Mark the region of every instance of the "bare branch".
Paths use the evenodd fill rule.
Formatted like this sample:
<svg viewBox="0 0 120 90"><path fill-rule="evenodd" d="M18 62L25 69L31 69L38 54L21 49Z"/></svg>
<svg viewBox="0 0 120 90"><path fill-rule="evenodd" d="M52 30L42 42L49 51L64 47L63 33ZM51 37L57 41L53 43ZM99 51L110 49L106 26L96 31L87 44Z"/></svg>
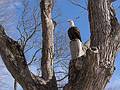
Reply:
<svg viewBox="0 0 120 90"><path fill-rule="evenodd" d="M59 82L63 80L69 76L67 75L64 76L64 77L56 81L58 81Z"/></svg>
<svg viewBox="0 0 120 90"><path fill-rule="evenodd" d="M0 30L0 44L1 42L0 47L0 54L7 68L15 79L25 88L31 88L33 87L28 87L24 86L24 83L27 82L32 82L33 80L31 76L30 72L28 68L27 63L25 59L25 57L23 53L23 49L22 51L20 44L19 46L18 42L15 41L10 38L5 34L4 29L1 25Z"/></svg>
<svg viewBox="0 0 120 90"><path fill-rule="evenodd" d="M35 57L36 55L41 49L37 49L39 50L36 50L32 58L32 59L28 64L28 65L33 64L31 63L37 59Z"/></svg>
<svg viewBox="0 0 120 90"><path fill-rule="evenodd" d="M73 5L78 6L83 9L87 11L89 10L83 6L82 5L78 3L73 0L67 0L73 4Z"/></svg>
<svg viewBox="0 0 120 90"><path fill-rule="evenodd" d="M17 82L18 81L14 80L14 90L17 90Z"/></svg>

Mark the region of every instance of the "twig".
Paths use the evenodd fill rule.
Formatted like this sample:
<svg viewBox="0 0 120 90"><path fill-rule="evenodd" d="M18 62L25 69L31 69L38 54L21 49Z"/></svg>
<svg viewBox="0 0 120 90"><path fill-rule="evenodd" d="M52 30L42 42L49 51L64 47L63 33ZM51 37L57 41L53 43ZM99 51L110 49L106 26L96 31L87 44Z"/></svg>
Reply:
<svg viewBox="0 0 120 90"><path fill-rule="evenodd" d="M35 58L36 54L42 49L38 49L38 51L37 49L32 58L32 60L27 64L30 65L33 61L37 60Z"/></svg>
<svg viewBox="0 0 120 90"><path fill-rule="evenodd" d="M63 80L69 76L67 75L64 76L64 77L56 81L59 82Z"/></svg>
<svg viewBox="0 0 120 90"><path fill-rule="evenodd" d="M88 11L88 9L81 5L72 0L67 0L70 2L74 5L78 6L83 9Z"/></svg>

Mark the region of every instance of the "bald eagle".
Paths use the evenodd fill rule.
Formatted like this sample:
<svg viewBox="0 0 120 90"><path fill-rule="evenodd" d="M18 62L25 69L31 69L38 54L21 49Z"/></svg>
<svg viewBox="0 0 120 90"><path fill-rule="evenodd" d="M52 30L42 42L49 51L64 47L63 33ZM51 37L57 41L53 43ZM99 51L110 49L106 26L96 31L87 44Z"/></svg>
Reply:
<svg viewBox="0 0 120 90"><path fill-rule="evenodd" d="M80 57L86 53L84 52L82 47L83 47L82 41L80 35L79 29L76 27L75 26L73 21L71 20L69 21L67 22L69 22L71 26L68 30L68 35L71 41L70 42L70 46L71 58L74 59L78 59L76 58Z"/></svg>
<svg viewBox="0 0 120 90"><path fill-rule="evenodd" d="M72 40L78 39L82 42L79 29L75 26L73 21L72 20L68 20L68 22L69 22L71 27L68 29L68 35L71 41Z"/></svg>

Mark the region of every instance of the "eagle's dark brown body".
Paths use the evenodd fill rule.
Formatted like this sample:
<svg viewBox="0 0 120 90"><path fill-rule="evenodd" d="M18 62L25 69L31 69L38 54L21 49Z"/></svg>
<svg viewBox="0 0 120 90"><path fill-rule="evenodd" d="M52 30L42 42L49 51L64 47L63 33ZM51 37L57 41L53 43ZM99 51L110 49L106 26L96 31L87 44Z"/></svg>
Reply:
<svg viewBox="0 0 120 90"><path fill-rule="evenodd" d="M68 30L68 35L71 41L72 40L78 39L82 42L79 29L76 27L70 27Z"/></svg>

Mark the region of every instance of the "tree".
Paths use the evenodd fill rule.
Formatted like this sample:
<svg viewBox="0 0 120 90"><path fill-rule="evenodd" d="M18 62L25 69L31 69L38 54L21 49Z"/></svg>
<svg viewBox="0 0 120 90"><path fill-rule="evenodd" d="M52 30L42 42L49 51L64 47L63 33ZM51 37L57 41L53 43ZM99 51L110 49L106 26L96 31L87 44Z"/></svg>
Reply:
<svg viewBox="0 0 120 90"><path fill-rule="evenodd" d="M72 60L70 64L69 73L69 80L68 84L64 87L64 90L103 90L110 79L113 73L115 68L114 65L116 54L118 52L120 43L119 39L120 37L119 33L120 29L120 26L117 20L114 10L112 6L112 0L88 0L88 9L89 13L90 29L91 33L90 42L90 46L87 50L85 55L75 60Z"/></svg>
<svg viewBox="0 0 120 90"><path fill-rule="evenodd" d="M18 83L22 86L24 90L41 90L39 89L46 90L50 89L53 90L57 90L57 86L56 81L54 74L53 67L53 49L54 51L53 42L53 35L54 25L51 18L51 13L53 5L53 0L41 0L41 18L42 22L43 38L43 48L42 55L43 53L41 65L42 69L42 77L36 76L32 73L30 71L28 68L28 67L24 53L23 47L16 41L8 37L5 32L3 26L0 26L0 41L2 44L0 46L0 53L3 60L7 68L12 75Z"/></svg>
<svg viewBox="0 0 120 90"><path fill-rule="evenodd" d="M112 1L108 0L89 0L88 3L89 18L90 24L91 37L90 38L90 47L87 48L86 53L85 55L78 58L79 59L71 60L69 67L69 79L68 83L64 88L64 90L100 90L104 89L112 74L114 70L114 63L115 57L120 45L119 46L119 42L120 34L119 36L120 26L117 20L114 10L112 6ZM40 6L41 10L42 33L43 40L42 41L42 56L41 63L42 77L37 76L30 71L26 60L23 46L16 41L7 36L4 30L3 26L0 26L0 54L7 68L17 82L22 86L24 90L57 90L57 83L55 75L53 68L53 64L54 58L53 60L54 54L54 34L55 24L52 18L52 11L54 3L54 0L41 0Z"/></svg>

